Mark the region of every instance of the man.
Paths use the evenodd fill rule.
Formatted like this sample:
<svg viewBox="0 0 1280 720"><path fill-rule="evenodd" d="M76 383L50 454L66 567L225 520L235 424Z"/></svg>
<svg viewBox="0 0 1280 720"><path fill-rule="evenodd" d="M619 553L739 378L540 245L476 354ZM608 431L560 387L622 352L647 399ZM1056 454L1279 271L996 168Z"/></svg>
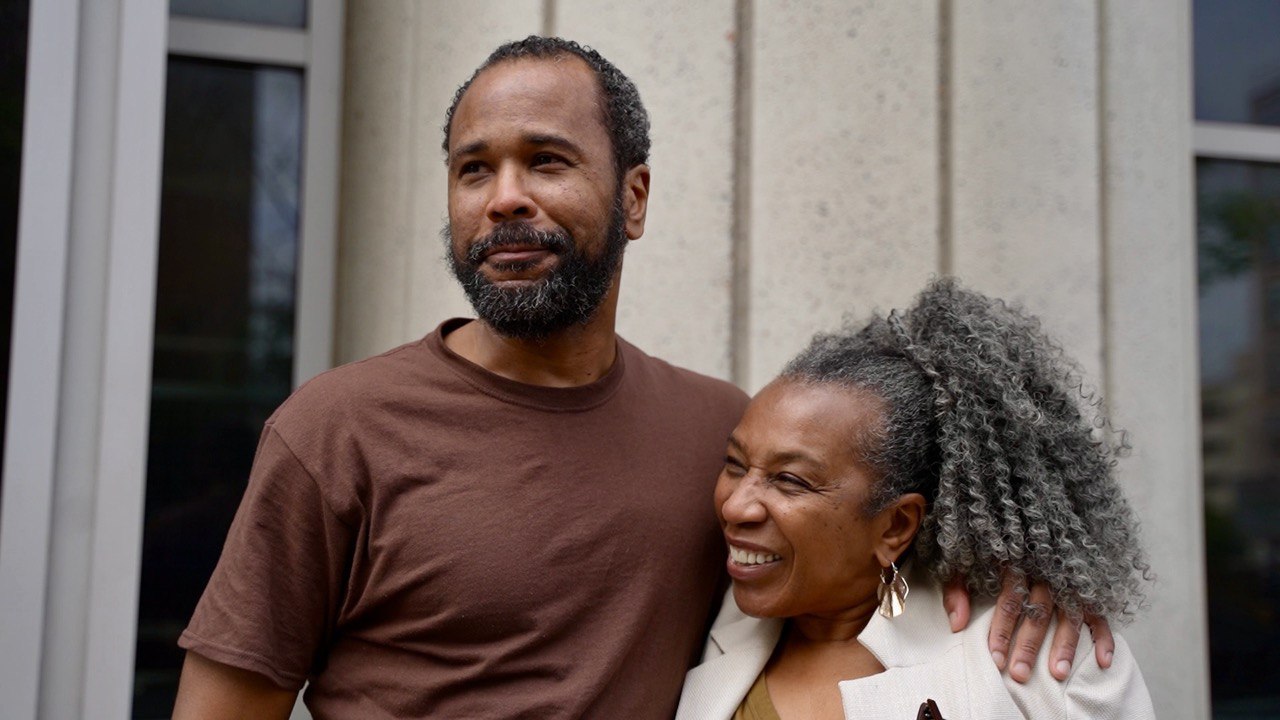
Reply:
<svg viewBox="0 0 1280 720"><path fill-rule="evenodd" d="M456 94L444 131L449 178L448 259L480 318L449 321L423 340L324 374L299 389L267 422L246 494L209 587L180 643L188 652L174 717L286 717L300 687L309 682L305 700L316 717L671 718L685 671L696 660L723 587L725 552L713 514L711 492L728 436L747 400L737 388L652 359L616 336L614 327L624 246L643 234L649 190L648 118L633 84L599 54L560 39L533 37L500 47Z"/></svg>

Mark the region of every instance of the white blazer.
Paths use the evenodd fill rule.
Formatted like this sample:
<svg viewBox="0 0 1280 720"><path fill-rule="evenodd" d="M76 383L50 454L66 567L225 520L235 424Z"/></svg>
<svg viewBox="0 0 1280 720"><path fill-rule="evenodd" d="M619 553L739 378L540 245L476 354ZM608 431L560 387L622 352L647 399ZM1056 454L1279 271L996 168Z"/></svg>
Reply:
<svg viewBox="0 0 1280 720"><path fill-rule="evenodd" d="M858 638L887 669L883 673L838 683L846 720L915 720L921 702L933 698L946 720L1097 719L1155 720L1146 686L1126 642L1117 635L1112 666L1104 671L1097 665L1090 633L1082 632L1070 677L1064 683L1052 678L1043 657L1036 662L1031 680L1021 685L998 671L987 648L988 633L995 607L989 603L974 610L976 615L966 630L953 634L943 607L941 589L921 572L912 574L905 613L890 621L876 613ZM738 609L730 591L709 637L702 663L687 674L676 720L730 720L771 655L782 631L782 620L749 618Z"/></svg>

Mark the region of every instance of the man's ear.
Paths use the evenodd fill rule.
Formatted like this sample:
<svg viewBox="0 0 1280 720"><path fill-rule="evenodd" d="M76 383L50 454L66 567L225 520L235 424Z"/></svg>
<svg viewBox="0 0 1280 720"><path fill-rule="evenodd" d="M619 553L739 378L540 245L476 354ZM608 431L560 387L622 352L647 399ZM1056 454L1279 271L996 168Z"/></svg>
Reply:
<svg viewBox="0 0 1280 720"><path fill-rule="evenodd" d="M649 194L650 174L650 169L648 165L643 163L631 167L624 176L622 183L624 222L624 227L626 235L629 240L635 240L643 236L647 211L647 203Z"/></svg>
<svg viewBox="0 0 1280 720"><path fill-rule="evenodd" d="M920 493L907 493L898 498L877 516L876 528L877 532L875 552L882 567L888 567L891 562L895 563L914 538L921 525L926 506L925 498Z"/></svg>

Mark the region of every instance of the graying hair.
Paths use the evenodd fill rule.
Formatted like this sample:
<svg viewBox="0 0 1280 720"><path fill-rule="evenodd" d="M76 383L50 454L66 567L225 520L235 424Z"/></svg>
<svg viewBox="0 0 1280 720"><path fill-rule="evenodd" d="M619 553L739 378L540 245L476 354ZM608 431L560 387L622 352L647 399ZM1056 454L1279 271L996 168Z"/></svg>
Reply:
<svg viewBox="0 0 1280 720"><path fill-rule="evenodd" d="M907 311L874 316L865 326L816 336L806 350L788 364L781 375L792 381L837 385L870 392L883 402L879 427L857 442L878 479L865 510L874 515L905 493L923 493L930 505L913 547L918 558L941 582L959 575L975 594L996 595L1006 574L1012 576L1024 601L1029 580L1046 583L1057 606L1074 618L1086 613L1127 621L1143 605L1143 583L1152 575L1138 542L1136 520L1113 475L1115 459L1129 449L1123 433L1112 428L1095 393L1084 391L1078 366L1041 329L1039 320L1018 308L960 287L952 278L932 281Z"/></svg>

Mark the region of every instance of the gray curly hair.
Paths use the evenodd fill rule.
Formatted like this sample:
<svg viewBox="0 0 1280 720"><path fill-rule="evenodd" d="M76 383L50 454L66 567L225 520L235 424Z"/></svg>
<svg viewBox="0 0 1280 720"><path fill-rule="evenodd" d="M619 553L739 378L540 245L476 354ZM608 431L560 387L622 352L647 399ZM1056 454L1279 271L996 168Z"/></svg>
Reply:
<svg viewBox="0 0 1280 720"><path fill-rule="evenodd" d="M871 392L883 402L881 423L858 443L878 479L865 510L874 515L904 493L922 493L931 504L913 547L917 557L942 582L959 575L974 593L996 595L1008 573L1025 602L1028 580L1047 583L1055 604L1074 618L1088 613L1128 621L1143 603L1142 582L1152 577L1138 543L1136 521L1113 475L1115 459L1128 449L1124 435L1110 426L1095 395L1083 390L1078 366L1041 331L1039 320L1017 308L962 288L953 278L933 280L906 312L873 317L863 328L819 336L783 370L782 377L791 381L838 385Z"/></svg>

